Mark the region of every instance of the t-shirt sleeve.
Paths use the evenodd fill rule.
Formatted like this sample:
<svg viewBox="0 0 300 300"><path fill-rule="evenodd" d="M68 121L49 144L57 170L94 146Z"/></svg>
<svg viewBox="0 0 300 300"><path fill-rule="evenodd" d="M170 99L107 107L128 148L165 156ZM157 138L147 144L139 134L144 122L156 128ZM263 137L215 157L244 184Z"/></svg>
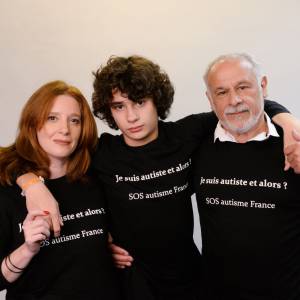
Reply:
<svg viewBox="0 0 300 300"><path fill-rule="evenodd" d="M90 169L94 171L95 172L94 175L97 175L97 171L101 165L101 162L103 158L103 151L105 148L105 144L107 143L109 136L109 134L105 133L103 133L98 139L97 147L94 153L93 154L91 162Z"/></svg>
<svg viewBox="0 0 300 300"><path fill-rule="evenodd" d="M200 140L209 135L213 133L216 127L218 120L214 112L205 112L207 113L202 113L190 115L186 117L175 122L177 134L180 134L183 138L188 139L193 139Z"/></svg>
<svg viewBox="0 0 300 300"><path fill-rule="evenodd" d="M272 118L276 115L280 113L289 113L289 112L285 107L278 103L274 101L269 100L265 100L265 103L264 108L269 117Z"/></svg>
<svg viewBox="0 0 300 300"><path fill-rule="evenodd" d="M5 188L1 187L0 190L0 263L2 264L3 259L8 255L12 241L12 236L11 232L12 232L11 218L8 211L9 211L8 206L11 201L12 201L5 191L4 192ZM10 283L6 280L1 271L0 272L0 290L3 290L7 288Z"/></svg>

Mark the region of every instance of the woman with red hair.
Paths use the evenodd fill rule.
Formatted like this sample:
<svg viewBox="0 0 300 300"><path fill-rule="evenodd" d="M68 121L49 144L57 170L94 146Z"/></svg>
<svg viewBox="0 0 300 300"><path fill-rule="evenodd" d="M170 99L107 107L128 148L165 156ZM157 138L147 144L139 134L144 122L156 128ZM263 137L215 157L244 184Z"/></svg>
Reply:
<svg viewBox="0 0 300 300"><path fill-rule="evenodd" d="M0 281L0 290L7 289L7 299L104 299L115 300L120 299L110 256L107 249L108 233L106 219L106 210L103 194L98 182L88 172L92 153L97 144L97 131L95 122L87 101L78 89L61 81L55 81L43 85L31 96L22 111L17 138L11 146L0 148L0 260L1 264ZM41 184L42 180L58 200L64 224L60 237L51 236L47 211L34 210L27 214L24 192L28 186ZM33 172L39 175L38 179L33 179L23 183L22 190L14 183L16 176L29 172Z"/></svg>

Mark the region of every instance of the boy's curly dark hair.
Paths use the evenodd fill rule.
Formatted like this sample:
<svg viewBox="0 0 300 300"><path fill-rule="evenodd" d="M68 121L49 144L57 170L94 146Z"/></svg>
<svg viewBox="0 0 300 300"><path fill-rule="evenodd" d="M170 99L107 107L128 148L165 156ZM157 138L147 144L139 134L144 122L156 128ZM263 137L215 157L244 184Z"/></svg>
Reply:
<svg viewBox="0 0 300 300"><path fill-rule="evenodd" d="M118 57L112 55L105 66L101 66L96 72L93 72L95 79L93 84L94 90L92 97L93 113L102 120L106 121L110 128L117 129L118 128L112 116L110 108L111 101L113 97L113 91L119 90L122 93L126 94L129 99L135 102L147 97L152 98L160 119L166 119L173 101L174 92L174 88L167 74L161 70L159 66L146 58L140 56Z"/></svg>

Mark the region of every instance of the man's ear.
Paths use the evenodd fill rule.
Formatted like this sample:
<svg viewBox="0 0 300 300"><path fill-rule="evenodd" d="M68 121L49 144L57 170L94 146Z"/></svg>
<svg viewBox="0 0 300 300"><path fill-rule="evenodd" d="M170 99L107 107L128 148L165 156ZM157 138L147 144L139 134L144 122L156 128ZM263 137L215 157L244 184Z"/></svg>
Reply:
<svg viewBox="0 0 300 300"><path fill-rule="evenodd" d="M214 107L211 96L209 92L209 91L206 90L206 95L209 101L211 109L214 111Z"/></svg>
<svg viewBox="0 0 300 300"><path fill-rule="evenodd" d="M267 87L268 81L266 76L263 76L261 80L261 89L262 87L263 97L266 98L267 98Z"/></svg>

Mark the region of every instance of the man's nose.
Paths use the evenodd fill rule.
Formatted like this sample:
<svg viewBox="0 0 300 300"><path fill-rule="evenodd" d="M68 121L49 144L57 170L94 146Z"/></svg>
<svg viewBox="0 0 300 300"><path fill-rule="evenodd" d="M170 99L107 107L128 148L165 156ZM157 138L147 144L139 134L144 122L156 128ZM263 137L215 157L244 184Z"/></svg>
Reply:
<svg viewBox="0 0 300 300"><path fill-rule="evenodd" d="M230 105L235 106L241 103L242 101L242 100L238 94L234 92L233 91L230 95Z"/></svg>

